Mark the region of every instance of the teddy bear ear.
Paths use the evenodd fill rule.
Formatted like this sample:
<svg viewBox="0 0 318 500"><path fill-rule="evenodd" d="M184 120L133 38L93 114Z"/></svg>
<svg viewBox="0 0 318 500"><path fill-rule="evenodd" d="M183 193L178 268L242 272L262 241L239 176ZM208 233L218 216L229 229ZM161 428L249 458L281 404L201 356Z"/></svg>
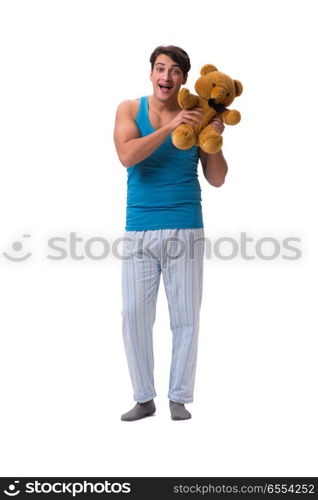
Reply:
<svg viewBox="0 0 318 500"><path fill-rule="evenodd" d="M236 92L236 96L240 96L242 94L243 90L243 86L241 82L237 80L234 80L234 83Z"/></svg>
<svg viewBox="0 0 318 500"><path fill-rule="evenodd" d="M208 64L207 64L202 67L200 72L201 76L202 76L208 73L213 71L217 71L217 69L214 65Z"/></svg>

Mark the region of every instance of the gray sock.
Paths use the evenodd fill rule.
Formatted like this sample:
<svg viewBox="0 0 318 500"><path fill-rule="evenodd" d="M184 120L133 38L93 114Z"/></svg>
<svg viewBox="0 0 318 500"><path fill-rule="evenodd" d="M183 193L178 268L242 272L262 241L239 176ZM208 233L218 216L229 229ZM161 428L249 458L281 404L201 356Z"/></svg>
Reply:
<svg viewBox="0 0 318 500"><path fill-rule="evenodd" d="M137 402L137 403L130 411L126 413L121 416L121 420L128 421L133 421L138 420L151 415L155 413L156 409L153 399L152 400L142 403Z"/></svg>
<svg viewBox="0 0 318 500"><path fill-rule="evenodd" d="M190 412L186 410L183 403L181 403L175 402L170 400L169 403L171 414L172 421L173 420L184 420L189 419L191 418L191 414Z"/></svg>

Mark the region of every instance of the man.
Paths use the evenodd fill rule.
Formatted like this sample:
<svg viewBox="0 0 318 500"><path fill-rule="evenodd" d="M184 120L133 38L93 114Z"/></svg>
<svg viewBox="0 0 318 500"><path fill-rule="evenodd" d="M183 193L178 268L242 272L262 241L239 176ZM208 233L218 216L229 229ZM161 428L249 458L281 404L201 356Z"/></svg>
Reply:
<svg viewBox="0 0 318 500"><path fill-rule="evenodd" d="M127 169L128 179L126 226L122 267L123 323L123 337L130 375L134 391L135 407L120 417L127 422L154 415L156 408L153 400L156 395L153 374L154 364L152 334L160 277L162 273L169 308L170 324L173 335L173 345L168 396L172 420L184 420L192 417L184 405L192 402L196 367L202 286L204 245L204 234L201 204L201 191L197 176L197 167L199 156L203 168L204 176L211 185L218 187L223 184L227 171L227 164L221 151L213 155L208 155L195 146L186 151L177 150L171 142L171 133L181 123L195 124L202 121L202 109L180 110L177 98L180 87L186 83L190 64L189 57L183 49L175 46L158 46L150 56L151 68L150 79L153 86L153 95L123 102L118 106L115 123L114 140L119 159ZM225 127L219 117L214 117L210 124L221 134Z"/></svg>

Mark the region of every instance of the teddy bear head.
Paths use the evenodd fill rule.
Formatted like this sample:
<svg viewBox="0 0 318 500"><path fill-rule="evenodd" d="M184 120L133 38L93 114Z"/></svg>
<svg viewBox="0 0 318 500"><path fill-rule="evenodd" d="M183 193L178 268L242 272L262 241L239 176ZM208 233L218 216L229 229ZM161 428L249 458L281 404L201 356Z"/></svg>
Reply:
<svg viewBox="0 0 318 500"><path fill-rule="evenodd" d="M215 104L222 104L226 107L230 105L237 96L241 95L243 88L242 84L238 80L234 80L225 74L217 70L217 68L210 64L203 66L200 73L201 77L195 82L195 89L198 95L204 99L208 100L212 99Z"/></svg>

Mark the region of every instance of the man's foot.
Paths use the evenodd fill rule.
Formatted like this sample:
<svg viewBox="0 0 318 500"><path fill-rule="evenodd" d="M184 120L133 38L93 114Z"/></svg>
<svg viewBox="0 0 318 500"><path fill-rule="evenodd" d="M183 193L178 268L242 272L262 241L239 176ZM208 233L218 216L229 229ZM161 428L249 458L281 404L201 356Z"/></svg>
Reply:
<svg viewBox="0 0 318 500"><path fill-rule="evenodd" d="M191 418L191 414L190 412L186 410L183 403L181 403L175 402L170 400L169 403L171 414L172 421L173 420L184 420L189 419Z"/></svg>
<svg viewBox="0 0 318 500"><path fill-rule="evenodd" d="M121 416L121 420L128 421L133 421L141 419L145 417L150 416L155 413L156 409L153 399L144 403L137 403L130 411L126 413Z"/></svg>

